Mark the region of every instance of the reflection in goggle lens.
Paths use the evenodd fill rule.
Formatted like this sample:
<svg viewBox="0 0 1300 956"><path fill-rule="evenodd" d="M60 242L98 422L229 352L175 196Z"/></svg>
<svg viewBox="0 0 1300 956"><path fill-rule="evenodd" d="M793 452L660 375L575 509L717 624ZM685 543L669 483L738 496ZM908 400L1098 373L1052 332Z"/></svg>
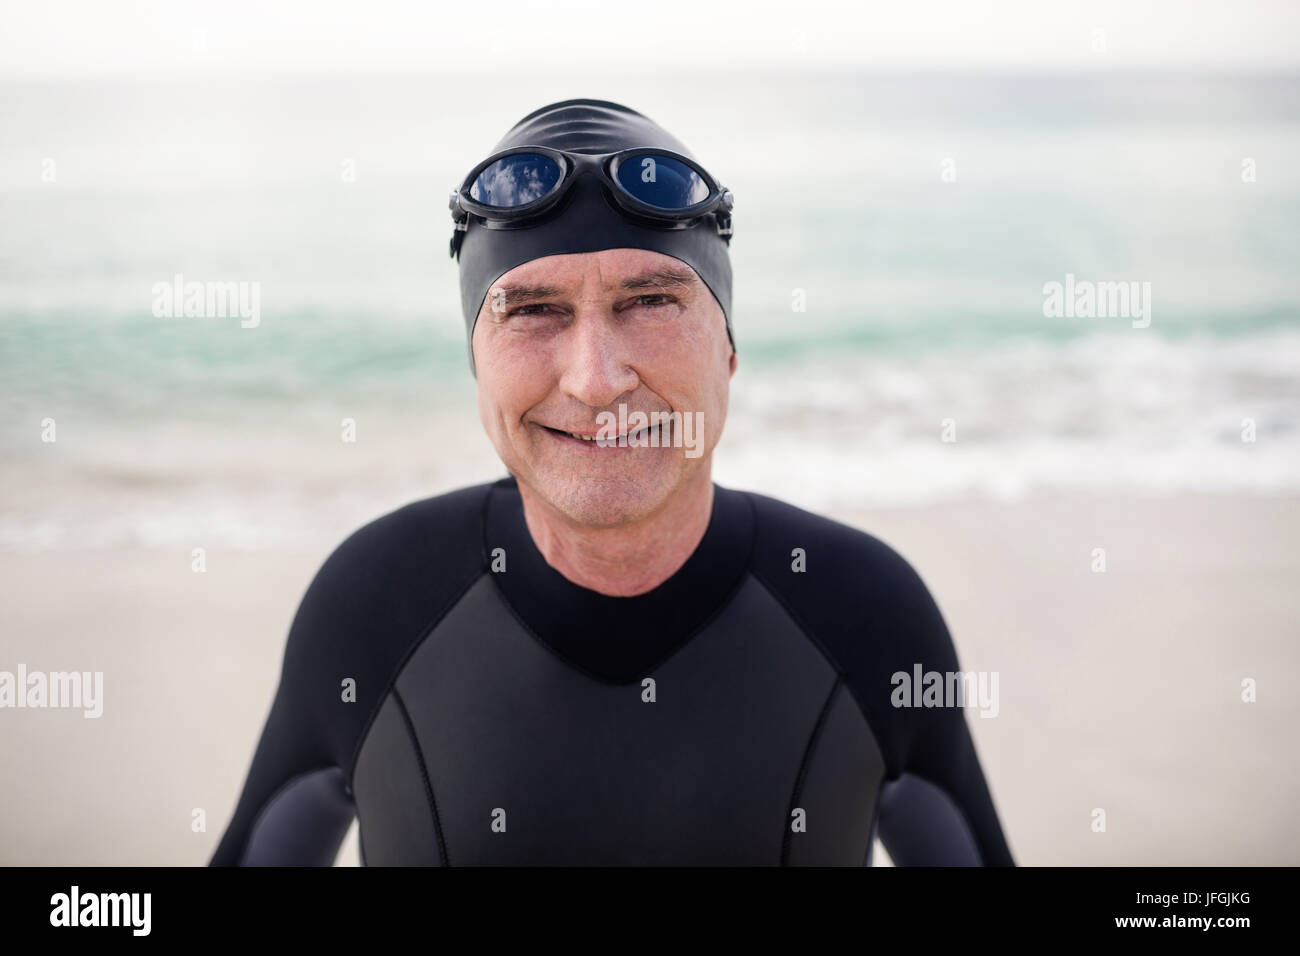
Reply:
<svg viewBox="0 0 1300 956"><path fill-rule="evenodd" d="M521 153L505 157L493 163L479 173L470 189L470 198L484 205L505 208L520 207L546 196L560 182L562 170L552 158L539 154Z"/></svg>
<svg viewBox="0 0 1300 956"><path fill-rule="evenodd" d="M708 199L710 189L702 177L693 168L671 157L660 155L633 156L622 162L617 171L617 180L629 193L642 202L663 209L684 209Z"/></svg>
<svg viewBox="0 0 1300 956"><path fill-rule="evenodd" d="M563 168L548 155L520 152L495 161L479 173L470 188L470 198L483 205L504 209L521 207L545 197L560 184ZM666 155L648 154L629 158L619 165L616 175L619 184L631 195L645 204L667 210L685 209L707 200L710 190L703 177L689 165Z"/></svg>

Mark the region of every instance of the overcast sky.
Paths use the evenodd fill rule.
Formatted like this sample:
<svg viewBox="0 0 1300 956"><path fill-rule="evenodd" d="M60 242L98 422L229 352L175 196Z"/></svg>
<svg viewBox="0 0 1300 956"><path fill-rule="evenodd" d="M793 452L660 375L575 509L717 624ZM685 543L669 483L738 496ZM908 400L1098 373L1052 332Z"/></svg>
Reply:
<svg viewBox="0 0 1300 956"><path fill-rule="evenodd" d="M592 66L758 65L845 66L886 69L1175 69L1290 70L1300 66L1300 0L903 0L885 3L841 0L649 0L401 2L394 0L306 0L302 2L118 0L0 0L0 72L32 75L365 69L499 68L580 69Z"/></svg>

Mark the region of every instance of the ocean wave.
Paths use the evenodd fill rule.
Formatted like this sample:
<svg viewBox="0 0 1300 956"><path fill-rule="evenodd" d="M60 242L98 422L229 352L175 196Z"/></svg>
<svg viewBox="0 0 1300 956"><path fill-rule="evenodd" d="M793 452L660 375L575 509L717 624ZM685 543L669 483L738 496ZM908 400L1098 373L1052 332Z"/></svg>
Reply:
<svg viewBox="0 0 1300 956"><path fill-rule="evenodd" d="M757 490L818 510L916 505L971 496L1012 500L1040 492L1131 494L1300 494L1300 330L1279 329L1240 338L1196 336L1175 340L1133 331L1057 343L1022 341L981 349L952 349L915 355L853 353L742 369L733 380L729 415L713 464L718 483ZM36 426L5 432L0 550L131 548L320 549L367 520L408 501L501 476L505 472L480 427L471 391L459 391L444 400L412 403L407 394L374 392L342 402L318 394L311 403L223 400L221 417L196 418L184 404L126 418L87 413L61 423L58 443L42 445ZM341 417L355 418L358 441L340 440Z"/></svg>

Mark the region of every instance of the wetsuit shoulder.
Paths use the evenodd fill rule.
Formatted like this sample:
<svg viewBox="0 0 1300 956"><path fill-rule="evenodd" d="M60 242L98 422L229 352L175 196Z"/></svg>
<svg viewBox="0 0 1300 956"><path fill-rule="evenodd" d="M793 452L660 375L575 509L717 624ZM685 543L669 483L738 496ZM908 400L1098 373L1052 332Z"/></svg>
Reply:
<svg viewBox="0 0 1300 956"><path fill-rule="evenodd" d="M322 564L302 598L287 637L277 691L232 819L212 858L211 865L330 865L354 814L350 783L356 749L407 656L485 569L482 520L490 484L482 484L413 502L371 521L347 537Z"/></svg>
<svg viewBox="0 0 1300 956"><path fill-rule="evenodd" d="M754 574L778 599L809 638L818 644L844 680L874 733L885 759L887 784L881 798L880 827L882 840L897 863L1013 863L961 708L896 706L897 675L921 672L957 673L960 669L955 645L936 601L918 571L893 547L867 532L764 495L749 492L755 515Z"/></svg>

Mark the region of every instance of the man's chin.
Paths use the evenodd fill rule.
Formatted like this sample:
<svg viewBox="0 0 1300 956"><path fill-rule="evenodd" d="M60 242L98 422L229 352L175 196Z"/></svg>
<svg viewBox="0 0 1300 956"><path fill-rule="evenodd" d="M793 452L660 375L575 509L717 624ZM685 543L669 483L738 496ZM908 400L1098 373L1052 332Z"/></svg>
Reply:
<svg viewBox="0 0 1300 956"><path fill-rule="evenodd" d="M664 475L650 475L592 478L570 474L544 479L533 487L550 505L572 522L597 528L613 527L637 521L657 511L672 488Z"/></svg>

